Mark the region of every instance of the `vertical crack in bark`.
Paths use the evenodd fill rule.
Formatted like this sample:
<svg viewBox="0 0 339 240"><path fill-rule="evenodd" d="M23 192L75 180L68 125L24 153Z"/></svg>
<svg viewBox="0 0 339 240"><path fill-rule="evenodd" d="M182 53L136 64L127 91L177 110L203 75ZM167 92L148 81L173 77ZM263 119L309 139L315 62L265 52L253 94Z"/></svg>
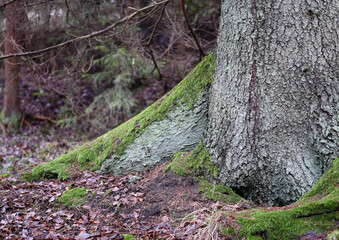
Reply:
<svg viewBox="0 0 339 240"><path fill-rule="evenodd" d="M251 121L252 115L253 113L253 121L252 140L251 149L253 153L256 149L256 133L258 125L258 106L256 89L257 81L257 67L256 63L258 35L257 17L256 4L256 0L252 0L252 4L251 11L253 18L254 29L253 30L254 37L252 39L252 45L253 49L252 56L253 62L251 66L251 79L249 89L249 124Z"/></svg>

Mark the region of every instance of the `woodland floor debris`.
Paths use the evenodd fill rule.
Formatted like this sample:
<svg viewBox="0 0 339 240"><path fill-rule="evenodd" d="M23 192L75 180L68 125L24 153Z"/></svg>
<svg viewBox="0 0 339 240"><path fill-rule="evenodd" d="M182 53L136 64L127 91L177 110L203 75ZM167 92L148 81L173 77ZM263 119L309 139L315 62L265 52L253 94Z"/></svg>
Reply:
<svg viewBox="0 0 339 240"><path fill-rule="evenodd" d="M23 182L14 176L0 177L0 239L125 239L131 235L138 239L238 239L235 231L239 231L240 227L238 215L246 208L248 213L260 211L269 212L292 209L294 206L282 207L266 207L250 209L242 203L230 205L209 200L197 193L199 185L191 176L179 176L170 171L164 172L165 166L161 166L145 174L116 177L105 175L99 175L92 172L82 172L74 173L73 177L64 182L57 181ZM63 202L57 200L67 193L75 189L81 189L83 201L75 206L65 206ZM303 234L297 239L326 239L327 233L317 233L312 231ZM223 235L220 230L228 233L232 230L234 234ZM69 200L78 198L74 195L69 195Z"/></svg>

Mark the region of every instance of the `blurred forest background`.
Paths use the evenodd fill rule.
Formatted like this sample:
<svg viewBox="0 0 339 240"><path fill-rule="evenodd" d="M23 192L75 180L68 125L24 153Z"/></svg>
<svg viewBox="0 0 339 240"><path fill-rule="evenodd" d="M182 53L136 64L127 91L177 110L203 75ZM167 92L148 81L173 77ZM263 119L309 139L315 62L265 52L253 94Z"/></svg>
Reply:
<svg viewBox="0 0 339 240"><path fill-rule="evenodd" d="M22 114L20 124L17 131L9 130L2 122L1 127L0 173L11 172L33 167L43 161L48 161L81 143L99 136L133 116L168 92L190 72L206 53L210 52L215 47L218 31L218 20L220 12L220 1L194 0L171 0L168 4L147 8L154 0L64 0L50 1L42 0L26 1L18 0L19 4L9 12L5 7L5 2L0 12L1 46L2 56L5 52L6 19L21 17L20 24L13 30L19 34L15 46L16 52L32 52L62 43L66 41L104 29L124 18L129 18L125 22L100 35L76 42L41 53L18 57L20 109ZM0 61L0 107L4 107L5 83L5 63L7 59ZM142 8L146 9L132 18L127 17Z"/></svg>

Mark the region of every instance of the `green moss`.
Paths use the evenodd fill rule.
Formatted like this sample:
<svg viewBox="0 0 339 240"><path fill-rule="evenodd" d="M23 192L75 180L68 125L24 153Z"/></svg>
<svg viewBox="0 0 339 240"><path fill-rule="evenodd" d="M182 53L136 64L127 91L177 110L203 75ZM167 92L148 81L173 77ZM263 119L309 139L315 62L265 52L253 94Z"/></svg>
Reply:
<svg viewBox="0 0 339 240"><path fill-rule="evenodd" d="M8 178L12 175L10 174L2 174L1 176L0 174L0 178Z"/></svg>
<svg viewBox="0 0 339 240"><path fill-rule="evenodd" d="M219 174L219 169L210 161L209 154L203 146L202 140L195 149L194 149L192 153L182 152L176 153L173 157L171 163L167 166L166 170L171 170L175 173L181 176L191 175L198 176L204 176L208 178L217 178Z"/></svg>
<svg viewBox="0 0 339 240"><path fill-rule="evenodd" d="M128 234L123 234L124 240L133 240L136 238L132 235Z"/></svg>
<svg viewBox="0 0 339 240"><path fill-rule="evenodd" d="M231 189L220 184L215 184L211 183L208 181L203 179L199 179L200 189L199 187L198 192L203 194L207 199L211 199L212 200L230 204L235 204L241 201L246 201L241 197L233 192L232 189Z"/></svg>
<svg viewBox="0 0 339 240"><path fill-rule="evenodd" d="M332 162L330 169L326 171L322 177L308 193L301 197L299 201L287 207L287 209L281 208L275 208L257 209L237 214L237 219L238 227L233 229L235 231L234 236L245 237L249 239L252 237L261 237L265 239L295 239L299 236L307 232L312 231L319 234L331 231L335 226L335 222L339 220L339 203L338 180L338 159ZM225 228L223 230L225 234L231 232Z"/></svg>
<svg viewBox="0 0 339 240"><path fill-rule="evenodd" d="M299 236L309 231L314 231L319 234L326 232L334 228L335 220L338 220L338 212L333 212L325 213L318 215L311 215L302 217L298 217L295 213L295 208L290 210L271 212L260 211L253 213L241 215L236 219L238 223L241 227L239 231L238 230L238 235L243 237L256 236L265 236L269 239L295 239Z"/></svg>
<svg viewBox="0 0 339 240"><path fill-rule="evenodd" d="M162 120L171 109L176 105L185 104L189 108L193 108L195 102L201 95L203 91L210 88L212 81L212 75L214 68L215 55L212 53L205 57L202 61L195 69L170 92L152 105L141 112L141 113L93 141L83 145L75 150L65 155L59 157L53 161L35 168L32 173L35 179L39 179L42 177L56 177L63 180L69 177L69 168L74 164L83 169L98 170L103 162L113 154L118 155L123 155L127 146L133 143L136 138L142 133L145 128L153 122Z"/></svg>
<svg viewBox="0 0 339 240"><path fill-rule="evenodd" d="M70 176L69 171L74 163L74 160L75 156L74 152L71 152L71 153L61 156L50 162L46 164L37 166L33 169L32 174L33 179L38 180L41 178L57 178L60 180L65 180Z"/></svg>
<svg viewBox="0 0 339 240"><path fill-rule="evenodd" d="M60 197L56 198L55 202L70 207L78 207L82 205L83 205L86 200L86 189L77 187L72 189L64 191L62 195Z"/></svg>
<svg viewBox="0 0 339 240"><path fill-rule="evenodd" d="M296 204L300 204L312 201L330 197L333 195L339 196L339 163L339 159L336 159L331 162L330 167L317 182L308 193L302 196L296 203Z"/></svg>
<svg viewBox="0 0 339 240"><path fill-rule="evenodd" d="M233 192L231 189L219 184L216 185L208 181L207 179L217 179L219 174L219 170L210 160L209 155L207 151L203 146L202 140L192 152L179 152L174 155L171 163L167 166L166 170L170 170L177 174L181 176L185 176L190 175L195 176L200 185L198 192L203 194L206 198L226 203L237 203L240 201L245 201L243 198Z"/></svg>

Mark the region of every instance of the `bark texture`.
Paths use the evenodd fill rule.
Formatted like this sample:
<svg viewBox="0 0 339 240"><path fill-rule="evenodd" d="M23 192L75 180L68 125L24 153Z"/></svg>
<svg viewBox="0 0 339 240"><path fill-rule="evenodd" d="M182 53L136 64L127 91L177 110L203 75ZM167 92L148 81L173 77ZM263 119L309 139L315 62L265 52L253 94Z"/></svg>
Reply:
<svg viewBox="0 0 339 240"><path fill-rule="evenodd" d="M167 114L165 119L155 122L148 126L145 130L134 142L134 143L127 147L123 156L119 156L115 154L104 162L101 166L100 173L107 173L115 175L120 175L128 173L142 172L153 168L167 161L177 152L186 152L191 151L196 147L203 137L203 133L206 128L207 123L208 103L208 95L206 91L195 103L193 109L188 109L187 105L180 105L175 107Z"/></svg>
<svg viewBox="0 0 339 240"><path fill-rule="evenodd" d="M12 57L14 58L8 58L5 62L5 85L4 106L2 114L2 121L9 127L16 127L20 121L21 115L19 96L19 77L20 67L18 58ZM22 42L24 34L23 33L23 26L27 19L25 8L22 1L17 1L7 5L5 9L5 15L6 19L5 28L6 26L5 35L5 55L11 54L19 52L19 46Z"/></svg>
<svg viewBox="0 0 339 240"><path fill-rule="evenodd" d="M268 0L264 1L252 0L223 0L219 33L216 67L210 102L208 130L205 143L210 152L212 161L220 168L220 181L245 197L258 202L264 202L275 205L287 204L296 200L312 187L329 165L329 161L339 156L339 66L338 51L339 45L338 20L339 4L338 0Z"/></svg>

